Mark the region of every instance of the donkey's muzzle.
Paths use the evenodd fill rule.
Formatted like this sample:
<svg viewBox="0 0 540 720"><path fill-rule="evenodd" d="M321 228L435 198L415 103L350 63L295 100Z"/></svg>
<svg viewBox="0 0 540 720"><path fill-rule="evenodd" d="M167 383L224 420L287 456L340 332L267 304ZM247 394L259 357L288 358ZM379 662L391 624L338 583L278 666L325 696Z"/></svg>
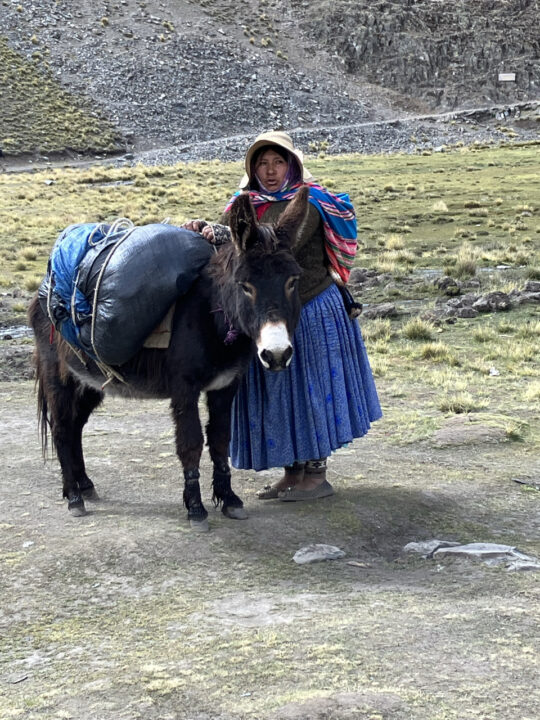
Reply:
<svg viewBox="0 0 540 720"><path fill-rule="evenodd" d="M265 349L259 353L259 358L266 369L273 371L279 371L285 369L289 364L291 360L293 352L292 346L290 346L281 352L277 352Z"/></svg>
<svg viewBox="0 0 540 720"><path fill-rule="evenodd" d="M257 348L259 359L265 368L272 371L278 371L282 370L288 366L292 358L293 350L291 342L285 323L281 322L268 322L262 328L257 343Z"/></svg>

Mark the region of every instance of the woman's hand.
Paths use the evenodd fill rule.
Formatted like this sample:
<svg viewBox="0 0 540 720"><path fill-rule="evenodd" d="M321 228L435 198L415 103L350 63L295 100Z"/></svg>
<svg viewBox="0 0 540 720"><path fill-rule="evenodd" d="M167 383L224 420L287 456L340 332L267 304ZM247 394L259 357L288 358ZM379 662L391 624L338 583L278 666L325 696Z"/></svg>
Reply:
<svg viewBox="0 0 540 720"><path fill-rule="evenodd" d="M206 240L212 243L213 243L215 238L214 235L214 231L212 225L208 224L204 227L203 226L201 233Z"/></svg>
<svg viewBox="0 0 540 720"><path fill-rule="evenodd" d="M193 220L187 221L181 225L181 227L198 233L202 235L207 241L212 243L214 240L214 234L213 227L203 219L197 219Z"/></svg>
<svg viewBox="0 0 540 720"><path fill-rule="evenodd" d="M207 222L202 219L194 219L196 220L185 221L180 227L202 234L203 227L207 226Z"/></svg>

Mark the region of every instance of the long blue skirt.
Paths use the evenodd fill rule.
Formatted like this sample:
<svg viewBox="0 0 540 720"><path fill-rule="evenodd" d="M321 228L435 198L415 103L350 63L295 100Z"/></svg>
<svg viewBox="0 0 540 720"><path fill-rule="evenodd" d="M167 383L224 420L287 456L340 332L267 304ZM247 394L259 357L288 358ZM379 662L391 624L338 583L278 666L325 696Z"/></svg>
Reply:
<svg viewBox="0 0 540 720"><path fill-rule="evenodd" d="M380 418L382 414L366 351L357 320L351 320L346 313L339 290L333 285L304 305L294 339L294 353L288 369L276 373L265 370L257 357L253 360L241 384L232 407L231 463L237 468L261 470L329 456L331 452L366 434L372 422Z"/></svg>

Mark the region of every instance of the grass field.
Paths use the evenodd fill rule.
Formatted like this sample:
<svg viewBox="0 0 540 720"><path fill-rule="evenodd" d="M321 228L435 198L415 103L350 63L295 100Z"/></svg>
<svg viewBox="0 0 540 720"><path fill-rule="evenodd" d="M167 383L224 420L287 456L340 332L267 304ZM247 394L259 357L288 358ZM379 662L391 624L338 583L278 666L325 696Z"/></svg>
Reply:
<svg viewBox="0 0 540 720"><path fill-rule="evenodd" d="M459 279L475 279L479 284L477 291L520 289L528 278L540 279L540 155L536 143L523 146L455 148L452 152L423 155L308 157L307 164L317 178L330 189L349 192L357 210L360 242L356 265L375 268L389 279L364 293L363 303L393 300L402 312L397 319L362 322L375 375L384 377L394 401L386 411L386 424L400 429L395 441L408 442L429 435L449 413L473 413L484 422L504 427L510 438L523 443L523 451L538 451L540 436L534 421L540 397L540 319L536 306L527 305L505 313L434 326L418 317L433 306L439 294L431 281L430 270L441 269ZM169 220L178 224L191 217L218 218L240 175L240 164L215 162L164 167L94 168L87 170L60 169L0 175L0 287L7 289L17 286L31 292L36 288L45 269L48 255L57 234L70 223L109 220L124 216L139 224ZM23 322L26 303L17 306ZM492 367L501 375L489 374Z"/></svg>

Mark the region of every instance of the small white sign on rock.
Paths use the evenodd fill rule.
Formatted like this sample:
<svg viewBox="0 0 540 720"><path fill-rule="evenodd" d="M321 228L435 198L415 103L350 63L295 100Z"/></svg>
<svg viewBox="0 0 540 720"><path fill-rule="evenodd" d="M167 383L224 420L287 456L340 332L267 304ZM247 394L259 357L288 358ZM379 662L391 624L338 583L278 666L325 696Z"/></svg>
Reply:
<svg viewBox="0 0 540 720"><path fill-rule="evenodd" d="M337 559L345 556L345 552L336 546L324 544L311 544L301 548L294 554L293 559L297 564L304 564L321 561Z"/></svg>

